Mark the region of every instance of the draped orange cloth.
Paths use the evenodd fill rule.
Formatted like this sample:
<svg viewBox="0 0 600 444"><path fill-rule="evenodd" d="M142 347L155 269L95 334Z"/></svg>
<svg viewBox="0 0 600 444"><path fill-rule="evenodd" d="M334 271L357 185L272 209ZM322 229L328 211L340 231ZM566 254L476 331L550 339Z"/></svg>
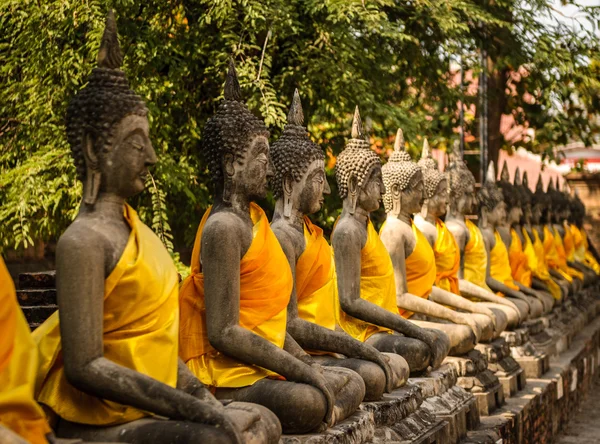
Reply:
<svg viewBox="0 0 600 444"><path fill-rule="evenodd" d="M511 228L511 243L508 251L512 277L516 281L527 287L531 287L532 278L527 256L523 250L523 244L515 228Z"/></svg>
<svg viewBox="0 0 600 444"><path fill-rule="evenodd" d="M563 239L563 243L567 259L567 261L574 262L575 258L575 247L574 240L571 229L570 225L566 222L564 222L563 225L565 232Z"/></svg>
<svg viewBox="0 0 600 444"><path fill-rule="evenodd" d="M577 278L583 280L583 273L580 272L573 268L568 266L567 261L567 254L565 250L562 238L560 234L556 228L554 228L554 240L560 263L561 269L565 271L569 275L574 278Z"/></svg>
<svg viewBox="0 0 600 444"><path fill-rule="evenodd" d="M497 229L495 232L495 245L490 252L490 273L491 277L498 281L515 290L520 289L514 282L512 275L508 252L504 243ZM504 296L500 293L497 293L501 296Z"/></svg>
<svg viewBox="0 0 600 444"><path fill-rule="evenodd" d="M529 264L534 276L543 281L550 291L553 297L559 301L562 297L562 292L559 286L552 278L549 272L545 257L544 248L538 233L536 229L532 229L534 240L532 241L527 230L522 228L525 241L524 251L528 258Z"/></svg>
<svg viewBox="0 0 600 444"><path fill-rule="evenodd" d="M304 216L304 231L305 247L296 264L296 291L299 316L303 319L334 331L336 324L335 311L335 303L337 295L337 285L333 252L332 248L323 236L323 230L311 222L309 218Z"/></svg>
<svg viewBox="0 0 600 444"><path fill-rule="evenodd" d="M584 231L580 231L582 235L584 248L585 248L584 256L586 265L592 268L596 273L596 274L600 275L600 265L593 254L589 249L589 245L587 237L587 233Z"/></svg>
<svg viewBox="0 0 600 444"><path fill-rule="evenodd" d="M545 224L543 229L544 235L543 245L547 266L557 271L563 278L569 282L572 282L572 278L563 268L561 264L561 259L558 252L553 234Z"/></svg>
<svg viewBox="0 0 600 444"><path fill-rule="evenodd" d="M2 331L0 335L0 425L9 429L32 444L47 444L46 435L51 431L41 407L34 399L35 381L38 363L37 349L32 339L29 328L17 301L14 285L2 258L0 256L0 324Z"/></svg>
<svg viewBox="0 0 600 444"><path fill-rule="evenodd" d="M161 242L151 229L142 223L133 209L126 204L124 212L125 219L132 229L125 248L117 264L104 283L103 330L103 345L104 357L126 368L135 370L172 387L176 387L178 371L178 334L179 322L178 299L178 275L170 255ZM56 312L32 333L39 347L40 364L36 386L37 399L62 418L77 423L105 426L126 423L150 415L135 408L99 398L76 389L66 380L62 352L59 319L60 313Z"/></svg>
<svg viewBox="0 0 600 444"><path fill-rule="evenodd" d="M579 228L575 224L571 224L570 227L573 238L574 246L574 260L582 263L585 263L585 253L587 249L584 240L584 236Z"/></svg>
<svg viewBox="0 0 600 444"><path fill-rule="evenodd" d="M476 285L489 291L491 291L486 282L488 257L482 233L478 226L469 220L465 220L466 227L469 231L469 240L464 249L464 278Z"/></svg>
<svg viewBox="0 0 600 444"><path fill-rule="evenodd" d="M271 229L266 215L258 205L250 203L250 216L253 222L253 241L240 263L239 325L249 330L283 349L286 333L287 308L293 285L293 278L288 261L277 239ZM190 369L204 384L214 387L239 387L248 386L268 376L277 376L267 369L245 363L224 355L212 347L208 340L204 287L204 278L200 261L201 243L203 229L210 214L210 207L204 215L198 229L192 255L191 273L182 284L179 297L181 319L179 336L180 342L180 355Z"/></svg>
<svg viewBox="0 0 600 444"><path fill-rule="evenodd" d="M460 265L460 251L457 243L453 235L447 228L444 222L439 219L436 219L437 238L433 248L435 257L436 273L435 285L447 291L457 294L459 294L459 286L458 273Z"/></svg>
<svg viewBox="0 0 600 444"><path fill-rule="evenodd" d="M406 259L405 263L406 269L407 291L413 295L426 299L428 299L436 279L437 272L434 252L426 237L424 235L413 222L412 225L412 230L416 240L415 246L412 252ZM407 319L415 313L410 311L399 309L400 314Z"/></svg>
<svg viewBox="0 0 600 444"><path fill-rule="evenodd" d="M396 293L394 273L392 262L388 252L381 240L370 219L367 226L367 240L361 252L360 297L365 300L398 315L398 308L396 304ZM363 342L374 334L381 332L392 333L390 329L374 325L351 316L342 311L340 305L336 300L338 309L338 320L341 327L354 338Z"/></svg>

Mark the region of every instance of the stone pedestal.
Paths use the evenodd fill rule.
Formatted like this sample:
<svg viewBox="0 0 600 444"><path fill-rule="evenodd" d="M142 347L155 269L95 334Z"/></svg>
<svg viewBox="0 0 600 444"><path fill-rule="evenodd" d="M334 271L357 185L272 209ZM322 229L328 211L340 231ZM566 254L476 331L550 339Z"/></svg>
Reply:
<svg viewBox="0 0 600 444"><path fill-rule="evenodd" d="M527 378L540 378L549 368L549 355L538 351L529 339L529 332L527 328L520 328L513 331L504 331L501 335L510 346L511 355L524 371Z"/></svg>
<svg viewBox="0 0 600 444"><path fill-rule="evenodd" d="M507 398L515 395L519 390L523 390L526 384L526 375L524 371L511 355L510 348L504 339L500 337L491 342L486 344L482 343L477 345L475 348L487 357L488 365L488 370L492 371L501 383L503 388L504 397Z"/></svg>
<svg viewBox="0 0 600 444"><path fill-rule="evenodd" d="M57 302L55 280L55 271L46 271L48 272L30 273L20 273L18 281L17 298L27 321L31 329L33 330L47 319L53 313L58 309Z"/></svg>

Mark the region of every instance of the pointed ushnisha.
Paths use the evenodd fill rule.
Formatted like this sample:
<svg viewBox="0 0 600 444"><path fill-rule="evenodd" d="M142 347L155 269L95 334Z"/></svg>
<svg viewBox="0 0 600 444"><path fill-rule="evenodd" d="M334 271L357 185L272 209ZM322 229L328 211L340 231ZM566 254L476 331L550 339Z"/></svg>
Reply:
<svg viewBox="0 0 600 444"><path fill-rule="evenodd" d="M241 102L242 99L240 86L234 62L232 57L229 62L229 65L224 88L224 96L225 100Z"/></svg>
<svg viewBox="0 0 600 444"><path fill-rule="evenodd" d="M560 177L556 176L556 181L555 188L557 191L561 191L560 182L559 183L559 178Z"/></svg>
<svg viewBox="0 0 600 444"><path fill-rule="evenodd" d="M505 160L503 164L502 171L501 170L500 180L508 182L510 182L510 175L508 169L507 161Z"/></svg>
<svg viewBox="0 0 600 444"><path fill-rule="evenodd" d="M364 137L363 128L358 105L357 105L354 113L352 125L351 136L352 139L364 139Z"/></svg>
<svg viewBox="0 0 600 444"><path fill-rule="evenodd" d="M424 138L424 140L421 158L417 164L423 168L433 170L438 170L438 162L432 156L431 152L427 138ZM437 183L436 186L437 188Z"/></svg>
<svg viewBox="0 0 600 444"><path fill-rule="evenodd" d="M528 176L527 170L523 173L522 184L525 188L529 189Z"/></svg>
<svg viewBox="0 0 600 444"><path fill-rule="evenodd" d="M421 159L428 159L432 158L428 141L429 140L425 137L424 139L422 151Z"/></svg>
<svg viewBox="0 0 600 444"><path fill-rule="evenodd" d="M292 103L287 117L287 123L294 125L302 126L304 122L304 116L298 89L296 88L294 92Z"/></svg>
<svg viewBox="0 0 600 444"><path fill-rule="evenodd" d="M405 142L402 129L398 128L394 144L394 150L389 159L389 162L408 162L412 161L410 154L406 152L405 147Z"/></svg>
<svg viewBox="0 0 600 444"><path fill-rule="evenodd" d="M496 175L493 161L490 161L490 162L488 166L486 177L486 182L493 183L497 182L496 181Z"/></svg>
<svg viewBox="0 0 600 444"><path fill-rule="evenodd" d="M546 192L548 193L555 190L554 181L550 178Z"/></svg>
<svg viewBox="0 0 600 444"><path fill-rule="evenodd" d="M543 183L542 173L540 171L538 178L538 180L536 184L536 192L544 192L544 188Z"/></svg>
<svg viewBox="0 0 600 444"><path fill-rule="evenodd" d="M520 186L521 184L521 180L520 169L517 165L517 167L514 174L513 184L516 186Z"/></svg>
<svg viewBox="0 0 600 444"><path fill-rule="evenodd" d="M97 59L98 68L118 69L121 67L123 59L118 39L117 26L113 10L109 10L105 24L105 29L103 34Z"/></svg>

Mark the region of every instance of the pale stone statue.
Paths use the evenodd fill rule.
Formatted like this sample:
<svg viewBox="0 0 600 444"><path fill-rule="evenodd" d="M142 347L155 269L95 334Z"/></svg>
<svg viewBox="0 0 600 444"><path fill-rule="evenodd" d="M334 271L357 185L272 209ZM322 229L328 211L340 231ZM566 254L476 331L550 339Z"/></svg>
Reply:
<svg viewBox="0 0 600 444"><path fill-rule="evenodd" d="M574 260L585 265L595 273L594 281L597 281L600 274L600 266L594 255L590 250L586 232L583 226L586 213L586 207L580 199L576 190L575 191L574 195L570 200L570 223L573 234L575 250L574 255Z"/></svg>
<svg viewBox="0 0 600 444"><path fill-rule="evenodd" d="M73 98L67 110L67 134L79 177L83 182L83 200L78 215L59 240L56 253L58 310L32 334L39 347L40 362L36 387L36 398L44 406L59 437L98 441L137 443L175 443L183 441L228 442L278 442L281 427L272 412L259 406L237 403L223 407L178 358L178 275L170 256L160 240L139 218L126 201L143 190L148 170L157 160L150 138L146 107L142 99L131 90L120 66L122 61L113 12L108 16L98 58L98 67L93 70L86 87Z"/></svg>
<svg viewBox="0 0 600 444"><path fill-rule="evenodd" d="M433 286L436 278L435 257L430 244L412 220L412 215L420 211L424 202L424 183L422 169L411 160L410 156L404 149L404 142L402 131L398 129L393 154L382 169L386 193L383 199L387 216L385 224L381 228L380 237L391 257L396 283L396 303L402 316L422 327L439 329L449 335L451 346L450 355L461 355L473 349L481 336L481 327L470 314L457 312L441 304L455 304L455 298L461 299L460 304L465 306L471 302ZM436 318L449 322L434 322L427 320L415 320L414 313L424 316ZM487 318L492 333L491 318Z"/></svg>
<svg viewBox="0 0 600 444"><path fill-rule="evenodd" d="M217 398L253 402L267 407L277 415L285 433L306 433L342 421L357 409L365 394L365 386L361 377L352 370L338 367L322 367L316 364L286 331L287 309L294 284L293 275L286 256L272 230L264 212L253 200L266 196L268 179L273 175L269 152L268 131L263 122L252 114L242 101L240 87L232 60L228 72L223 100L205 126L201 144L215 187L214 205L207 210L199 226L192 255L191 274L183 283L180 292L181 306L180 353L186 364L202 382L213 387Z"/></svg>
<svg viewBox="0 0 600 444"><path fill-rule="evenodd" d="M405 358L412 372L423 370L429 367L438 368L449 351L449 339L445 333L419 327L399 316L396 295L397 283L393 266L389 256L369 218L369 214L379 208L381 197L386 191L383 181L380 158L372 151L364 135L357 106L352 127L352 137L336 161L336 179L340 195L343 200L343 210L332 235L338 285L338 293L340 310L338 318L343 329L353 337L374 347L381 351L399 354Z"/></svg>
<svg viewBox="0 0 600 444"><path fill-rule="evenodd" d="M286 125L281 137L270 147L275 173L272 183L276 199L275 212L271 226L287 257L294 277L294 286L288 307L287 331L312 357L312 361L327 366L345 367L354 370L363 378L366 388L365 401L379 400L383 393L403 385L408 377L409 369L405 359L395 354L383 354L371 346L357 340L342 331L336 331L337 284L333 251L323 236L322 230L311 222L307 216L321 209L324 194L330 193L325 172L324 155L320 147L312 142L303 123L303 113L299 95L296 89Z"/></svg>
<svg viewBox="0 0 600 444"><path fill-rule="evenodd" d="M488 257L482 233L477 225L464 216L476 212L477 204L475 185L475 178L461 159L452 158L446 171L448 176L448 207L445 222L448 229L454 236L460 253L460 260L458 273L459 281L459 289L461 294L474 300L479 301L493 310L501 310L507 318L508 327L515 328L521 321L521 316L519 310L515 304L507 298L496 295L487 285Z"/></svg>

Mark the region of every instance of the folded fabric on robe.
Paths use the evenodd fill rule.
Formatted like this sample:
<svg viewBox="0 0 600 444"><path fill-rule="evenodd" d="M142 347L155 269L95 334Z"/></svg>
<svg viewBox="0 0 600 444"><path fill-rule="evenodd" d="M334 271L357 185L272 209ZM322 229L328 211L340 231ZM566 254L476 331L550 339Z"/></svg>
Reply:
<svg viewBox="0 0 600 444"><path fill-rule="evenodd" d="M468 281L486 290L491 291L486 282L488 257L482 233L477 225L467 219L465 223L469 231L469 240L464 249L464 278Z"/></svg>
<svg viewBox="0 0 600 444"><path fill-rule="evenodd" d="M508 250L510 267L511 267L511 273L514 280L527 287L531 287L532 277L531 269L530 269L527 257L524 251L522 242L515 228L511 228L511 243Z"/></svg>
<svg viewBox="0 0 600 444"><path fill-rule="evenodd" d="M258 205L250 203L250 214L253 224L253 240L248 250L240 261L239 325L249 330L280 348L284 345L286 334L287 309L293 285L292 273L287 259L276 237L272 231L266 215ZM258 366L247 364L223 354L212 347L208 339L203 272L200 261L202 233L211 211L210 207L204 215L198 229L192 255L191 274L183 282L180 291L180 355L189 368L201 382L212 387L227 387L234 388L248 386L266 377L280 377L276 373Z"/></svg>
<svg viewBox="0 0 600 444"><path fill-rule="evenodd" d="M587 265L594 270L596 274L600 275L600 265L593 254L589 249L589 245L587 237L585 230L580 230L582 235L584 248L585 249L584 253L585 263Z"/></svg>
<svg viewBox="0 0 600 444"><path fill-rule="evenodd" d="M452 234L447 228L444 222L437 218L436 222L437 238L433 248L435 257L436 273L435 285L438 287L455 294L460 294L459 289L459 284L458 273L460 265L460 253L457 242Z"/></svg>
<svg viewBox="0 0 600 444"><path fill-rule="evenodd" d="M490 253L490 274L492 278L502 283L508 287L515 290L519 290L519 287L515 284L512 276L512 272L509 259L508 251L498 231L495 229L495 244ZM505 295L499 292L498 292L499 297Z"/></svg>
<svg viewBox="0 0 600 444"><path fill-rule="evenodd" d="M551 268L560 274L567 282L571 283L573 280L572 276L567 272L562 264L561 259L558 252L553 232L545 225L543 229L544 235L543 244L546 261L549 268Z"/></svg>
<svg viewBox="0 0 600 444"><path fill-rule="evenodd" d="M560 267L573 278L577 278L581 280L584 278L583 273L573 268L568 266L567 261L567 254L565 250L562 238L560 234L556 228L554 228L554 240L560 263Z"/></svg>
<svg viewBox="0 0 600 444"><path fill-rule="evenodd" d="M527 256L529 264L534 276L543 281L548 288L553 297L557 300L562 299L562 292L559 286L552 278L549 272L545 256L543 244L536 229L531 230L535 239L532 241L526 229L523 227L523 232L525 240L524 252Z"/></svg>
<svg viewBox="0 0 600 444"><path fill-rule="evenodd" d="M150 229L140 221L136 213L130 206L125 205L124 216L131 229L127 244L115 268L106 279L104 287L103 332L104 357L124 367L135 370L172 387L177 385L179 312L178 307L178 274L171 258L161 241ZM38 345L40 359L36 390L37 400L48 407L61 418L77 423L106 426L125 423L150 415L135 408L99 398L80 391L67 382L64 371L58 311L49 318L32 334Z"/></svg>

